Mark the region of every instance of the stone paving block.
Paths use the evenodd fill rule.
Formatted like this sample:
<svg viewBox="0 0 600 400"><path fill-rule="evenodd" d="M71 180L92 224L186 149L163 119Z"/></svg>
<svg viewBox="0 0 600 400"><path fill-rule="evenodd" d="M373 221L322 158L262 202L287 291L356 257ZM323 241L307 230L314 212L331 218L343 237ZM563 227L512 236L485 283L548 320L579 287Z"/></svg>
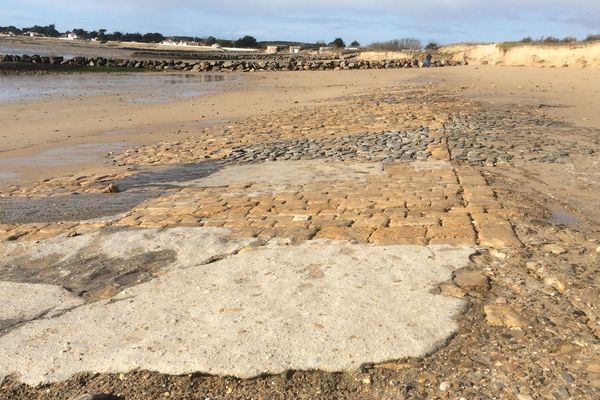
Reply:
<svg viewBox="0 0 600 400"><path fill-rule="evenodd" d="M441 245L462 246L471 246L476 245L476 240L474 236L472 237L435 237L428 239L428 245Z"/></svg>
<svg viewBox="0 0 600 400"><path fill-rule="evenodd" d="M479 245L499 249L513 247L521 247L522 244L515 234L510 224L487 224L477 225L478 237Z"/></svg>
<svg viewBox="0 0 600 400"><path fill-rule="evenodd" d="M379 228L374 231L369 239L372 242L383 244L406 244L407 241L425 243L426 241L425 237L426 233L426 229L423 227L389 227L385 228Z"/></svg>
<svg viewBox="0 0 600 400"><path fill-rule="evenodd" d="M255 238L259 236L263 231L263 229L256 227L236 227L231 229L232 233L232 236L244 238Z"/></svg>
<svg viewBox="0 0 600 400"><path fill-rule="evenodd" d="M64 224L51 224L44 227L36 231L29 234L26 240L41 240L54 237L63 233L76 226L76 223L66 223Z"/></svg>
<svg viewBox="0 0 600 400"><path fill-rule="evenodd" d="M403 205L397 205L399 206L391 207L386 207L383 211L383 213L390 217L401 218L407 217L406 216L409 210Z"/></svg>
<svg viewBox="0 0 600 400"><path fill-rule="evenodd" d="M361 217L354 219L354 224L353 222L352 227L370 227L375 228L384 227L388 226L390 219L387 215L376 214L369 217Z"/></svg>
<svg viewBox="0 0 600 400"><path fill-rule="evenodd" d="M323 239L346 240L353 240L361 242L367 242L373 230L372 228L364 227L351 227L330 225L328 226L324 226L316 233L315 239Z"/></svg>
<svg viewBox="0 0 600 400"><path fill-rule="evenodd" d="M462 214L464 215L446 216L441 217L441 220L442 226L456 227L461 226L466 226L471 225L471 219L468 214Z"/></svg>
<svg viewBox="0 0 600 400"><path fill-rule="evenodd" d="M231 220L226 220L222 226L226 228L241 228L248 227L249 225L249 221L245 219L235 219Z"/></svg>
<svg viewBox="0 0 600 400"><path fill-rule="evenodd" d="M418 215L410 215L404 218L399 218L391 215L389 225L391 227L409 227L436 226L440 224L440 219L437 217L433 217Z"/></svg>
<svg viewBox="0 0 600 400"><path fill-rule="evenodd" d="M475 230L469 225L462 226L432 226L427 228L427 238L436 240L453 238L466 238L475 241Z"/></svg>
<svg viewBox="0 0 600 400"><path fill-rule="evenodd" d="M203 226L208 227L223 227L224 225L227 221L223 220L211 220L213 219L209 220L204 221L204 222Z"/></svg>
<svg viewBox="0 0 600 400"><path fill-rule="evenodd" d="M498 224L500 225L505 224L510 224L506 219L500 216L495 213L487 213L477 212L475 213L471 213L472 218L476 226L484 225L489 224L493 225Z"/></svg>
<svg viewBox="0 0 600 400"><path fill-rule="evenodd" d="M116 222L115 221L115 225L130 226L134 226L139 224L140 220L142 217L139 215L129 215L129 216L122 218Z"/></svg>
<svg viewBox="0 0 600 400"><path fill-rule="evenodd" d="M273 228L275 235L271 237L288 238L298 240L310 240L314 238L317 232L317 229L312 227L305 228L303 227L290 227L286 228ZM263 231L257 236L260 237L263 235L265 231Z"/></svg>
<svg viewBox="0 0 600 400"><path fill-rule="evenodd" d="M331 222L335 220L335 215L317 215L311 217L311 222L312 224L317 226L326 225L330 225Z"/></svg>
<svg viewBox="0 0 600 400"><path fill-rule="evenodd" d="M0 234L9 232L10 231L16 227L16 225L2 224L0 224Z"/></svg>
<svg viewBox="0 0 600 400"><path fill-rule="evenodd" d="M201 218L196 217L189 215L185 215L180 217L179 227L180 226L189 227L199 226L203 225L202 220Z"/></svg>

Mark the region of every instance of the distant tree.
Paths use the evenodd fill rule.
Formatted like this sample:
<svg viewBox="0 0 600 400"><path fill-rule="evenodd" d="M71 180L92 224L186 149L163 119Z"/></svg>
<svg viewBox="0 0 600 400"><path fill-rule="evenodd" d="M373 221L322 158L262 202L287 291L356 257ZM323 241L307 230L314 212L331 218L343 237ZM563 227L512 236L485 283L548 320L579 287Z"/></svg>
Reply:
<svg viewBox="0 0 600 400"><path fill-rule="evenodd" d="M439 49L439 44L435 42L431 42L427 44L424 49L430 51L435 51Z"/></svg>
<svg viewBox="0 0 600 400"><path fill-rule="evenodd" d="M547 36L549 37L543 37L541 40L541 42L546 43L558 43L561 41L557 38L552 36Z"/></svg>
<svg viewBox="0 0 600 400"><path fill-rule="evenodd" d="M534 40L530 37L526 37L522 39L521 38L520 43L532 43Z"/></svg>
<svg viewBox="0 0 600 400"><path fill-rule="evenodd" d="M338 48L342 48L346 47L346 45L342 38L337 38L328 44L328 46Z"/></svg>
<svg viewBox="0 0 600 400"><path fill-rule="evenodd" d="M142 36L142 41L146 43L159 43L163 41L164 40L164 36L162 34L158 33L147 33Z"/></svg>
<svg viewBox="0 0 600 400"><path fill-rule="evenodd" d="M572 43L577 42L577 38L571 36L567 36L560 40L562 44L563 43Z"/></svg>
<svg viewBox="0 0 600 400"><path fill-rule="evenodd" d="M14 26L9 26L5 27L0 27L0 32L5 33L11 33L15 35L19 35L23 33L24 32L20 29L19 29Z"/></svg>
<svg viewBox="0 0 600 400"><path fill-rule="evenodd" d="M47 26L42 26L36 25L32 27L27 28L23 28L23 31L28 32L33 32L49 37L58 37L62 34L60 32L56 30L55 25L56 24L51 24Z"/></svg>
<svg viewBox="0 0 600 400"><path fill-rule="evenodd" d="M209 47L210 46L214 45L217 41L217 39L213 36L209 36L208 38L207 36L206 43Z"/></svg>
<svg viewBox="0 0 600 400"><path fill-rule="evenodd" d="M143 40L143 38L141 34L139 33L126 33L124 34L123 35L123 41L128 42L142 42Z"/></svg>
<svg viewBox="0 0 600 400"><path fill-rule="evenodd" d="M369 47L370 49L382 51L391 51L414 50L420 50L422 47L421 43L418 39L410 38L403 38L401 39L396 39L384 42L380 42L372 43Z"/></svg>
<svg viewBox="0 0 600 400"><path fill-rule="evenodd" d="M99 40L103 41L107 40L106 34L107 30L105 29L99 29L98 32L98 36L97 36Z"/></svg>
<svg viewBox="0 0 600 400"><path fill-rule="evenodd" d="M84 29L80 28L76 28L71 31L80 38L83 39L90 39L91 37L89 33L89 32Z"/></svg>
<svg viewBox="0 0 600 400"><path fill-rule="evenodd" d="M109 40L116 41L122 41L123 35L121 32L117 31L116 31L109 35Z"/></svg>
<svg viewBox="0 0 600 400"><path fill-rule="evenodd" d="M235 47L244 48L256 48L257 46L257 41L254 37L247 35L237 40L234 45Z"/></svg>
<svg viewBox="0 0 600 400"><path fill-rule="evenodd" d="M352 47L360 47L360 43L358 41L354 40L351 44Z"/></svg>
<svg viewBox="0 0 600 400"><path fill-rule="evenodd" d="M590 34L584 40L584 42L600 41L600 34L594 34L596 35Z"/></svg>

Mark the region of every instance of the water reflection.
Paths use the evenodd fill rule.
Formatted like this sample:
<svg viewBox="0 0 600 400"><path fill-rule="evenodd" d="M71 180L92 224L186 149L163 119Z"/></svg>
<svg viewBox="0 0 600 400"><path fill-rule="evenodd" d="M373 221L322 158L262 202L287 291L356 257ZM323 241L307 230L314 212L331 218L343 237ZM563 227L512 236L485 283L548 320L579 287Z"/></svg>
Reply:
<svg viewBox="0 0 600 400"><path fill-rule="evenodd" d="M131 73L127 74L113 73L95 73L91 74L79 74L38 76L10 75L0 76L0 102L10 102L32 100L50 96L59 97L71 97L115 95L120 95L125 101L147 103L166 102L218 92L224 90L227 81L238 80L238 76L230 75L204 74Z"/></svg>

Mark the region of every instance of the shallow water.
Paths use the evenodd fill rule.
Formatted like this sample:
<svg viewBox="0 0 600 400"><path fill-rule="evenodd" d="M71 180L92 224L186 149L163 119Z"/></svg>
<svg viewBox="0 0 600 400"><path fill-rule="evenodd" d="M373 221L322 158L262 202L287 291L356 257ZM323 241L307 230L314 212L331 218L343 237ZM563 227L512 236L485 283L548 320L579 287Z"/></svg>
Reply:
<svg viewBox="0 0 600 400"><path fill-rule="evenodd" d="M121 191L117 193L108 194L104 193L82 193L65 196L24 197L20 196L0 197L0 224L25 223L49 223L63 221L76 221L107 217L129 211L141 203L152 198L163 195L167 189L178 187L178 183L199 179L208 176L217 171L223 166L219 163L205 161L197 163L154 167L141 167L132 175L115 182Z"/></svg>
<svg viewBox="0 0 600 400"><path fill-rule="evenodd" d="M47 49L42 46L26 47L28 46L2 46L0 49L0 54L21 55L29 55L52 56L62 56L65 58L73 58L77 55L67 53L59 52L53 49Z"/></svg>
<svg viewBox="0 0 600 400"><path fill-rule="evenodd" d="M552 220L554 223L561 224L569 225L573 224L577 224L580 222L579 218L571 213L564 209L555 208L550 209L552 216Z"/></svg>
<svg viewBox="0 0 600 400"><path fill-rule="evenodd" d="M38 76L14 75L0 76L0 103L34 100L46 97L80 97L118 95L127 101L139 103L155 103L166 102L208 94L224 90L227 81L239 79L235 76L212 74L177 74L155 73L132 73L128 74L110 73L87 73L85 74L51 75Z"/></svg>
<svg viewBox="0 0 600 400"><path fill-rule="evenodd" d="M23 167L29 166L33 164L40 166L52 167L73 165L80 164L85 164L102 160L103 155L107 153L119 151L131 144L124 142L115 142L113 143L96 143L71 145L54 148L35 153L29 156L15 157L0 159L0 165L3 169Z"/></svg>

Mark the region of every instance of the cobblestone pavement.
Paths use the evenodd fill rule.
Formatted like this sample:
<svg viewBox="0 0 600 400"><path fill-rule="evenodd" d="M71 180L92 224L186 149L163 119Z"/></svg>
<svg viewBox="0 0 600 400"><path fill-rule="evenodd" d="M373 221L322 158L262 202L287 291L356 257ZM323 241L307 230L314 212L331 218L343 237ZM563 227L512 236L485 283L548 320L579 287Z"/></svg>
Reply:
<svg viewBox="0 0 600 400"><path fill-rule="evenodd" d="M124 172L115 175L58 177L26 187L15 187L0 196L4 214L0 213L0 242L31 243L63 235L78 236L106 232L190 227L227 228L231 240L250 240L258 247L272 239L287 238L292 245L324 239L370 244L376 247L400 244L470 246L479 249L467 267L454 273L452 279L435 287L438 294L463 299L467 304L458 322L459 328L447 344L426 357L398 360L338 374L299 371L247 380L210 376L168 376L140 370L125 374L84 374L48 387L47 396L9 377L0 392L14 398L49 398L95 390L124 395L128 399L169 397L194 398L364 398L592 399L600 397L600 313L598 309L600 236L591 216L576 214L575 224L552 220L552 210L561 203L535 188L525 169L530 165L575 165L577 156L597 163L600 135L597 129L575 127L548 117L543 108L486 106L465 100L439 86L428 88L396 88L383 93L372 93L237 121L230 125L206 128L186 140L130 149L110 157ZM107 300L123 289L111 289L110 279L129 287L158 277L161 265L173 258L171 253L159 251L131 262L132 278L122 278L122 268L106 268L102 259L90 261L96 271L106 271L106 281L82 280L86 301ZM60 274L31 265L25 275L19 268L0 266L0 279L49 283L60 282ZM41 202L60 197L63 215L72 216L60 222L32 207L27 217L21 215L28 202ZM73 193L93 195L95 213L85 220ZM136 200L120 202L116 215L114 203L103 199L126 198L129 193ZM110 184L117 184L121 193L104 193Z"/></svg>

